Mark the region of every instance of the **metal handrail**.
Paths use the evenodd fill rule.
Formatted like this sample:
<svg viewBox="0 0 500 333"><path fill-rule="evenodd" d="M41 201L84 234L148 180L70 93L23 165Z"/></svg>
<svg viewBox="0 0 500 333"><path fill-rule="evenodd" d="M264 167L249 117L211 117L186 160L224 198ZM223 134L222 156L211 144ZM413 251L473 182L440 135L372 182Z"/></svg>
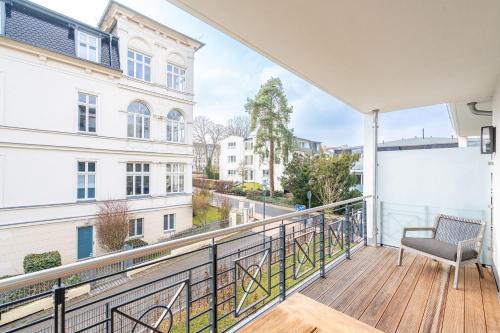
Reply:
<svg viewBox="0 0 500 333"><path fill-rule="evenodd" d="M246 224L236 226L178 239L145 246L127 251L114 253L86 260L31 273L12 277L0 280L0 292L8 291L13 289L20 288L43 282L65 277L104 266L133 259L162 251L170 250L194 244L199 242L250 230L257 227L266 225L288 219L301 216L305 214L319 212L370 198L371 194L312 208L297 212L293 212L278 216Z"/></svg>

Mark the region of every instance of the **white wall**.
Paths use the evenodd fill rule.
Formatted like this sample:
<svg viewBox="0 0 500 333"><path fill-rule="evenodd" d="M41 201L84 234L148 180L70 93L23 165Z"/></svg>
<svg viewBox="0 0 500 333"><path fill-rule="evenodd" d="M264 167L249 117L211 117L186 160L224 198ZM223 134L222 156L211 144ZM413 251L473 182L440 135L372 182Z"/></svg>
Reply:
<svg viewBox="0 0 500 333"><path fill-rule="evenodd" d="M432 226L436 215L441 213L486 220L490 227L490 214L488 206L490 202L490 178L489 155L481 155L477 146L469 148L452 148L394 151L379 151L378 160L379 230L380 241L384 244L398 246L402 233L402 227L419 226ZM483 249L483 262L490 263L490 257L487 252L491 242L491 236L488 226Z"/></svg>

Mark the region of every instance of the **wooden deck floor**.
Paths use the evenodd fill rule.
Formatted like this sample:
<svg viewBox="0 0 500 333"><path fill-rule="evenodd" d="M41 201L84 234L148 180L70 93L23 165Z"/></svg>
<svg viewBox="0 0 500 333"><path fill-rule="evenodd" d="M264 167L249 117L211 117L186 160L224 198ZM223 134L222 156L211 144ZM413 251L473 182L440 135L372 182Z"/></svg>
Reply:
<svg viewBox="0 0 500 333"><path fill-rule="evenodd" d="M397 249L383 247L367 247L352 256L352 259L343 263L328 273L325 279L320 280L301 292L305 295L385 332L428 332L461 333L500 332L500 306L496 297L496 287L490 269L485 269L485 279L480 279L476 267L471 265L460 270L459 290L452 289L454 269L424 257L406 253L401 267L396 266Z"/></svg>

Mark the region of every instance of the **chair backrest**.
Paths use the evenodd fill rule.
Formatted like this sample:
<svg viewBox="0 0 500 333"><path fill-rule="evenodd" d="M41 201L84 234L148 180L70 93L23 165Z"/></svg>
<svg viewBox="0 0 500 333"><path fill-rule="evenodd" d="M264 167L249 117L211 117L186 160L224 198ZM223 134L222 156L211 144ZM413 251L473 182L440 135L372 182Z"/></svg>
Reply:
<svg viewBox="0 0 500 333"><path fill-rule="evenodd" d="M436 221L435 239L448 243L456 245L461 241L477 238L482 238L484 233L484 227L485 223L481 220L464 218L446 215L441 214L437 216Z"/></svg>

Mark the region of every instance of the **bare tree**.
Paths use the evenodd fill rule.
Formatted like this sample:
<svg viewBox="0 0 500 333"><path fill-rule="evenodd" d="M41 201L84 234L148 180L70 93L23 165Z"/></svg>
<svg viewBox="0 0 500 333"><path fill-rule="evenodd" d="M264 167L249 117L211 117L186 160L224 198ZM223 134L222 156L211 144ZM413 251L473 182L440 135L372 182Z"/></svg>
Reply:
<svg viewBox="0 0 500 333"><path fill-rule="evenodd" d="M250 134L250 129L251 125L250 118L247 116L235 116L235 117L227 121L227 131L228 135L241 136L239 137L247 138Z"/></svg>
<svg viewBox="0 0 500 333"><path fill-rule="evenodd" d="M193 136L195 143L200 144L205 156L206 162L206 166L205 171L210 179L213 173L212 166L214 155L220 144L220 141L224 139L227 135L227 132L225 127L219 124L214 123L213 121L208 118L204 116L199 116L194 119Z"/></svg>
<svg viewBox="0 0 500 333"><path fill-rule="evenodd" d="M122 249L128 234L128 221L129 217L128 210L128 206L125 201L109 200L99 205L99 210L97 214L96 228L98 244L107 251L117 251Z"/></svg>

